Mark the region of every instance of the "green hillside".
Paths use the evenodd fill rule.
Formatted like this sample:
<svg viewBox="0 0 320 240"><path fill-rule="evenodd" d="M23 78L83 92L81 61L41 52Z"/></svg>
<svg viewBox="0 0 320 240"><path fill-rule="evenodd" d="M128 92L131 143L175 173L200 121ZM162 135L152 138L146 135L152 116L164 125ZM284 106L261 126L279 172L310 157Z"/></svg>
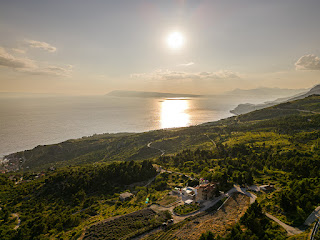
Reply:
<svg viewBox="0 0 320 240"><path fill-rule="evenodd" d="M110 134L95 135L91 137L85 137L80 139L70 140L57 144L36 147L36 148L7 156L10 159L25 159L21 166L23 170L38 170L45 169L51 166L57 167L90 163L97 162L120 161L154 159L160 155L160 151L153 148L157 148L165 150L166 154L172 154L177 153L187 148L194 149L211 149L212 143L208 137L216 141L223 141L226 135L236 132L255 131L260 131L264 128L266 131L285 132L318 129L319 116L316 112L320 112L320 96L313 95L304 99L282 104L235 117L191 127L168 130L159 130L142 133L132 133ZM152 149L146 146L152 141Z"/></svg>
<svg viewBox="0 0 320 240"><path fill-rule="evenodd" d="M159 226L164 219L171 218L164 213L152 214L145 218L137 212L141 219L135 223L134 215L125 215L146 208L146 196L153 202L158 201L177 185L183 186L187 184L191 186L198 182L173 172L180 172L196 178L203 178L219 183L218 190L227 192L234 184L247 185L257 185L272 184L276 186L274 191L258 194L257 204L247 212L237 225L231 225L228 233L219 239L234 239L234 235L239 235L243 239L287 239L279 227L262 216L262 212L267 212L277 217L289 225L300 226L315 207L320 205L320 112L320 95L310 97L243 115L192 127L132 134L127 133L98 135L47 146L39 146L35 149L18 153L11 156L16 158L25 157L25 161L22 166L24 171L13 173L0 174L0 239L77 239L81 236L104 236L112 234L113 230L98 226L111 226L115 221L102 225L95 225L115 216L124 215L116 221L121 223L116 231L125 238L138 233L140 228L147 229ZM172 171L160 174L146 187L147 182L157 173L151 164L156 164ZM134 196L129 202L121 202L118 195L125 191L133 192ZM181 222L171 229L179 229L185 222ZM16 215L22 221L18 226ZM163 156L158 149L166 151ZM46 169L52 165L56 168ZM147 146L151 142L151 149Z"/></svg>

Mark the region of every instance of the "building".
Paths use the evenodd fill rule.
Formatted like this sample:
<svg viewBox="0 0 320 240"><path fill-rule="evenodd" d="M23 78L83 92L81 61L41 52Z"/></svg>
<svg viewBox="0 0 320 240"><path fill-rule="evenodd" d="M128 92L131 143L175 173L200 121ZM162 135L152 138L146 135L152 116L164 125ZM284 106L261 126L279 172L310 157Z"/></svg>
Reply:
<svg viewBox="0 0 320 240"><path fill-rule="evenodd" d="M185 205L189 205L194 203L194 200L190 199L186 200L184 203Z"/></svg>
<svg viewBox="0 0 320 240"><path fill-rule="evenodd" d="M119 198L121 201L125 201L130 200L133 196L133 194L128 192L126 192L121 194L120 194Z"/></svg>
<svg viewBox="0 0 320 240"><path fill-rule="evenodd" d="M214 184L206 183L208 184L203 184L196 187L197 193L196 200L197 202L204 201L208 200L213 198L215 193L216 185Z"/></svg>
<svg viewBox="0 0 320 240"><path fill-rule="evenodd" d="M197 191L195 188L191 187L186 187L181 189L181 196L183 201L186 202L188 200L194 200L196 199Z"/></svg>

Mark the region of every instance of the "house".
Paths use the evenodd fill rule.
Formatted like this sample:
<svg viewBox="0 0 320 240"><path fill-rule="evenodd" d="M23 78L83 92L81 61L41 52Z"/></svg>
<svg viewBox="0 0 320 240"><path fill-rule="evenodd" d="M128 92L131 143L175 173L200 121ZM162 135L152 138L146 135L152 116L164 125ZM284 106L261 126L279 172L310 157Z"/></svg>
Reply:
<svg viewBox="0 0 320 240"><path fill-rule="evenodd" d="M201 201L205 201L213 198L215 193L216 185L211 183L206 183L208 184L203 184L196 187L197 191L197 195L196 200L197 202Z"/></svg>
<svg viewBox="0 0 320 240"><path fill-rule="evenodd" d="M121 194L120 194L119 198L121 201L125 201L130 200L133 196L133 194L128 192L126 192Z"/></svg>
<svg viewBox="0 0 320 240"><path fill-rule="evenodd" d="M194 201L197 194L197 189L192 187L184 187L186 188L182 188L181 191L181 192L183 199L185 199L184 201L188 199L193 199Z"/></svg>

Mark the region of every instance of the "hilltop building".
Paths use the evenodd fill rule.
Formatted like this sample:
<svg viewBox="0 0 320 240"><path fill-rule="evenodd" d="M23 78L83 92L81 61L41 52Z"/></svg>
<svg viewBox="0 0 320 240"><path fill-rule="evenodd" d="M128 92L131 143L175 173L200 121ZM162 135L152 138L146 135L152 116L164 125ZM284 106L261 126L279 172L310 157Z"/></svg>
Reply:
<svg viewBox="0 0 320 240"><path fill-rule="evenodd" d="M211 199L214 197L215 189L216 189L216 185L211 183L205 183L207 184L203 184L196 187L197 193L196 200L197 202L204 201Z"/></svg>

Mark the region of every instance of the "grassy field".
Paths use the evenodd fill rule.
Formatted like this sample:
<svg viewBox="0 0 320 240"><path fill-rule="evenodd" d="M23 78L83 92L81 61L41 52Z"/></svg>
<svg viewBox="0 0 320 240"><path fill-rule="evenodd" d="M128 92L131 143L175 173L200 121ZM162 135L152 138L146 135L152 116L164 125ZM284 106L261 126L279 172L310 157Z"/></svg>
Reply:
<svg viewBox="0 0 320 240"><path fill-rule="evenodd" d="M178 199L179 201L179 197L177 196L169 195L165 195L162 199L156 202L158 204L164 206L168 205L177 201Z"/></svg>

